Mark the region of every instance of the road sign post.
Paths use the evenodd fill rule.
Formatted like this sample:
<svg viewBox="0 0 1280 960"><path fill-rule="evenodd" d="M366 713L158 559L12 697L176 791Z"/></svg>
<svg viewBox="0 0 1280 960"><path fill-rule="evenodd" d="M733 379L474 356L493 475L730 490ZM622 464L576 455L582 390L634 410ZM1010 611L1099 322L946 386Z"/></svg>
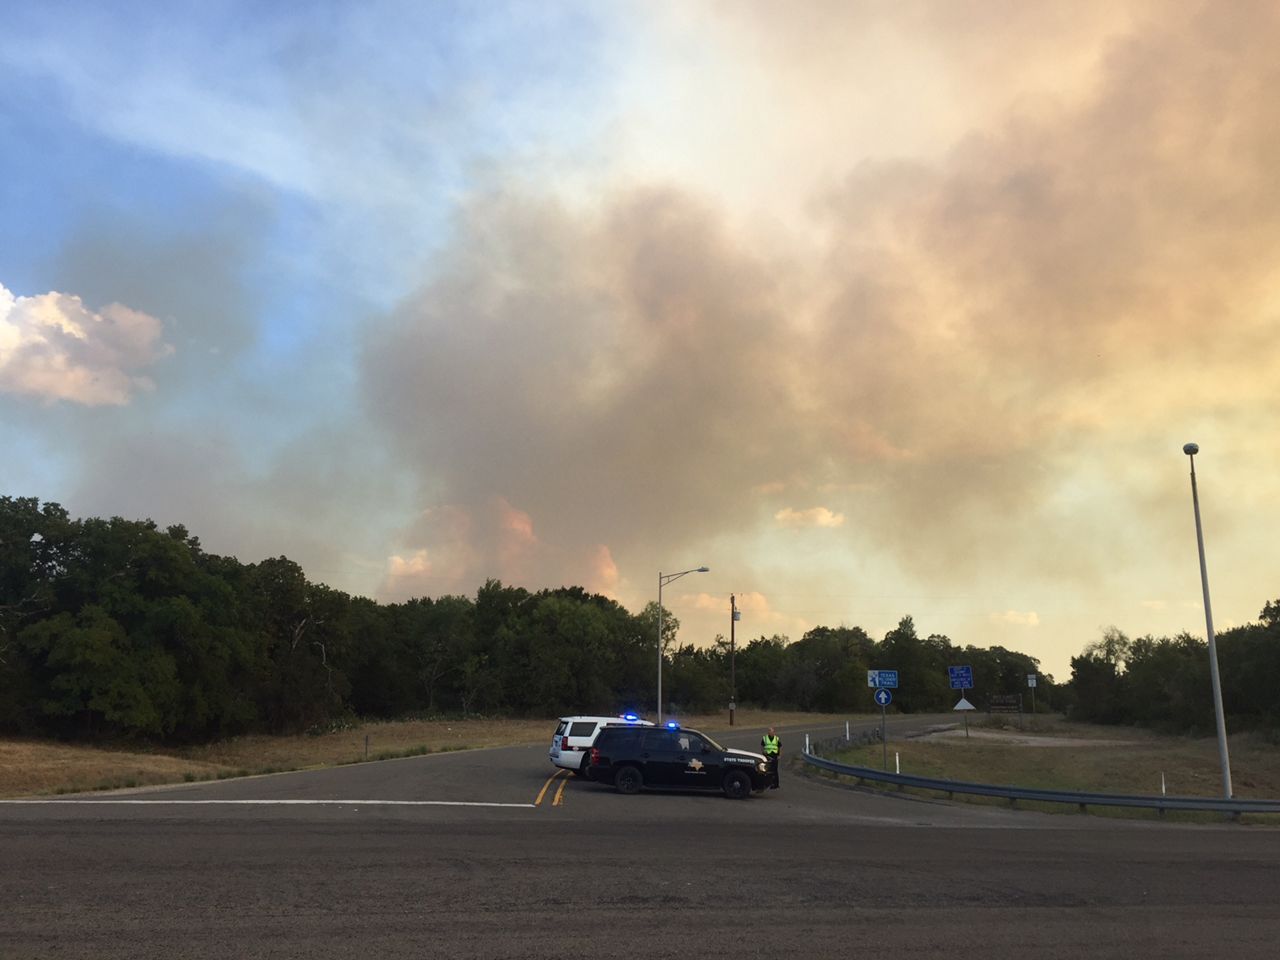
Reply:
<svg viewBox="0 0 1280 960"><path fill-rule="evenodd" d="M953 707L953 711L959 711L963 713L966 733L966 738L969 738L968 712L972 712L975 708L967 699L962 696L961 700Z"/></svg>
<svg viewBox="0 0 1280 960"><path fill-rule="evenodd" d="M885 713L885 709L892 700L890 690L898 688L898 670L879 669L867 671L867 686L876 690L874 697L875 702L881 706L882 714L881 736L883 748L883 768L887 771L887 747Z"/></svg>
<svg viewBox="0 0 1280 960"><path fill-rule="evenodd" d="M1027 675L1027 682L1028 686L1031 690L1032 700L1032 710L1031 712L1034 718L1036 712L1035 701L1037 682L1037 674L1033 673Z"/></svg>
<svg viewBox="0 0 1280 960"><path fill-rule="evenodd" d="M966 692L973 687L972 669L970 665L948 666L950 688L961 690L961 704L967 704ZM965 715L965 726L966 738L970 737L966 712ZM956 709L962 709L958 704Z"/></svg>
<svg viewBox="0 0 1280 960"><path fill-rule="evenodd" d="M882 687L877 689L874 698L875 702L880 705L882 713L881 737L882 741L882 767L887 771L887 747L886 724L886 707L892 700L892 695L889 689Z"/></svg>

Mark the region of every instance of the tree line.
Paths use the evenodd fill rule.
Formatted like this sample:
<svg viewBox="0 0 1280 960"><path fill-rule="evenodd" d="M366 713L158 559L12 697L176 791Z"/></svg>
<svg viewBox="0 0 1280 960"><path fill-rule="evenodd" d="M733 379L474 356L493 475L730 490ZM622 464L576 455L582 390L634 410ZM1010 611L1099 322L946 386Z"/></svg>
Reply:
<svg viewBox="0 0 1280 960"><path fill-rule="evenodd" d="M350 719L449 714L553 715L653 709L656 691L657 604L635 615L611 599L572 586L535 592L490 580L471 597L447 596L381 604L309 581L299 565L282 556L249 564L207 552L185 528L127 519L72 519L60 504L0 496L0 729L21 734L198 741L252 732L296 732ZM871 710L865 670L891 666L916 679L897 694L900 710L948 709L956 697L947 687L946 666L962 661L972 663L980 689L1014 692L1038 666L1034 658L1002 649L955 648L945 636L919 637L909 616L877 643L861 627L816 628L794 643L781 636L757 637L733 651L722 637L706 648L677 642L678 620L663 612L664 695L678 712L726 709L731 696L731 672L742 705L828 711Z"/></svg>
<svg viewBox="0 0 1280 960"><path fill-rule="evenodd" d="M1072 715L1082 720L1114 724L1136 725L1173 732L1207 734L1213 731L1215 722L1207 641L1184 633L1171 638L1143 636L1133 640L1113 626L1071 661L1074 704ZM1266 602L1257 621L1215 634L1224 711L1230 730L1251 729L1280 730L1280 700L1276 693L1280 678L1280 600Z"/></svg>
<svg viewBox="0 0 1280 960"><path fill-rule="evenodd" d="M473 597L446 596L383 604L309 581L300 566L283 556L249 564L207 552L185 528L119 518L72 519L60 504L0 496L0 730L21 734L193 742L253 732L283 733L326 728L355 719L468 714L545 716L637 710L652 714L656 693L657 604L633 614L612 599L574 587L532 591L490 580ZM732 652L722 636L708 646L678 643L678 620L663 611L663 693L674 713L724 710L735 690L741 706L838 712L873 711L866 670L896 668L903 680L893 704L901 712L949 711L959 696L948 684L948 666L971 665L976 688L968 697L980 711L992 696L1027 693L1026 676L1040 670L1036 658L999 647L959 647L941 634L920 637L908 615L877 642L860 627L816 627L794 643L782 636L757 636ZM1074 660L1070 685L1040 675L1037 706L1109 722L1201 723L1208 677L1198 677L1195 639L1127 641L1116 631ZM1221 637L1225 684L1253 719L1276 718L1263 693L1280 674L1275 652L1280 605L1268 604L1261 624L1228 632Z"/></svg>

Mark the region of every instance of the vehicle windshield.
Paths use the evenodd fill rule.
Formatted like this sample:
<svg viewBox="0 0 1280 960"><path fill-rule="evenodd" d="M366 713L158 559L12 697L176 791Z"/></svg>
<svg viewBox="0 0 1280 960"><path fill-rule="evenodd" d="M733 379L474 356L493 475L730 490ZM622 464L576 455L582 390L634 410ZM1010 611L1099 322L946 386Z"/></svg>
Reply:
<svg viewBox="0 0 1280 960"><path fill-rule="evenodd" d="M707 734L699 732L699 735L714 749L722 752L726 750L724 746L720 744Z"/></svg>

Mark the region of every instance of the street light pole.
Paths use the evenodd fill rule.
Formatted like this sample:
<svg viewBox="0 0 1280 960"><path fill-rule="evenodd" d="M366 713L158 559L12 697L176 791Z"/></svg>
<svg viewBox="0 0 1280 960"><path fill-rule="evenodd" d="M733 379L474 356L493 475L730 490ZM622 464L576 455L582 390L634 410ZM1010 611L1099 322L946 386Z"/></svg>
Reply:
<svg viewBox="0 0 1280 960"><path fill-rule="evenodd" d="M1207 572L1194 462L1194 455L1200 451L1197 443L1186 443L1182 451L1189 457L1191 468L1190 472L1203 596L1214 703L1223 792L1224 798L1231 799L1233 794L1218 662L1215 635L1212 618Z"/></svg>
<svg viewBox="0 0 1280 960"><path fill-rule="evenodd" d="M663 611L662 600L662 590L664 585L691 573L699 573L710 572L706 565L671 574L658 573L658 604L657 627L657 716L659 725L663 722L662 692L663 641L662 624Z"/></svg>
<svg viewBox="0 0 1280 960"><path fill-rule="evenodd" d="M730 641L731 663L731 695L729 715L729 722L732 727L735 721L736 699L735 631L736 623L739 618L739 613L736 607L736 596L731 593L731 632Z"/></svg>

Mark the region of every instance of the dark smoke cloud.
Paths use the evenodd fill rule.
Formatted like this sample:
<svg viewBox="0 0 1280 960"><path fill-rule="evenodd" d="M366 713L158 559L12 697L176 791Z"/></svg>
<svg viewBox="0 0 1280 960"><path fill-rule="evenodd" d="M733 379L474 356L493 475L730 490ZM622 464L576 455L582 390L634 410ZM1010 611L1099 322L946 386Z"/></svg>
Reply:
<svg viewBox="0 0 1280 960"><path fill-rule="evenodd" d="M383 323L367 346L363 363L369 410L417 481L425 520L405 531L404 550L424 550L433 563L415 587L422 593L518 571L539 583L586 581L603 543L621 569L657 569L665 556L692 556L726 530L772 527L776 513L824 507L848 515L841 531L920 577L965 580L1000 565L1047 578L1096 579L1131 541L1160 479L1115 483L1118 517L1090 520L1069 508L1072 485L1098 482L1081 461L1182 421L1228 371L1248 381L1259 347L1275 358L1254 308L1272 282L1280 243L1280 136L1269 91L1280 89L1279 12L1273 5L1136 7L1103 45L1079 100L1039 98L970 133L939 162L856 164L839 187L818 198L826 253L811 265L778 259L698 197L675 187L615 190L588 211L510 189L478 198L462 214L456 242L422 289ZM946 47L945 31L912 7L925 39ZM1167 381L1200 369L1196 387L1175 398ZM514 551L509 511L525 516L530 533ZM973 33L950 47L960 62L974 55ZM1016 49L1017 30L996 48Z"/></svg>
<svg viewBox="0 0 1280 960"><path fill-rule="evenodd" d="M584 220L561 208L514 196L489 196L470 210L465 234L442 277L393 317L366 355L370 406L410 465L421 466L425 497L437 490L440 503L462 507L473 519L491 512L498 498L529 514L544 550L562 562L545 576L566 575L605 542L617 555L663 535L696 539L717 533L727 514L751 515L750 487L790 471L804 444L804 425L796 423L790 439L773 435L780 411L792 407L791 332L769 269L728 237L712 213L679 192L656 190L618 197L598 218ZM493 535L479 545L481 557L493 558Z"/></svg>

